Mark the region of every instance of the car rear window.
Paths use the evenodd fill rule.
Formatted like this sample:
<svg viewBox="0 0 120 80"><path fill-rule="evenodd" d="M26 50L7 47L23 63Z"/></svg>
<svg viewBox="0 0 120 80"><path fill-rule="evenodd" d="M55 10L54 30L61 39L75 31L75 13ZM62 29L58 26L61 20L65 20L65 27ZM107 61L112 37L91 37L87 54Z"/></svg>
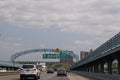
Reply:
<svg viewBox="0 0 120 80"><path fill-rule="evenodd" d="M57 69L60 70L66 70L62 68L59 68L61 69Z"/></svg>
<svg viewBox="0 0 120 80"><path fill-rule="evenodd" d="M66 71L64 70L60 69L62 70L58 70L61 71Z"/></svg>
<svg viewBox="0 0 120 80"><path fill-rule="evenodd" d="M23 65L22 69L23 68L34 68L34 65Z"/></svg>

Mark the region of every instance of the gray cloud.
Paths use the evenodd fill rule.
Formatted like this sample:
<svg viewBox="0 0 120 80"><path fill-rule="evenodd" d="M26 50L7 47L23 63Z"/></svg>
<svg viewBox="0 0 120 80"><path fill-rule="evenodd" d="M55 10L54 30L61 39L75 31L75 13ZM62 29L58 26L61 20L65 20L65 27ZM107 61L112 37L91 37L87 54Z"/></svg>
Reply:
<svg viewBox="0 0 120 80"><path fill-rule="evenodd" d="M113 30L115 31L119 31L120 30L119 25L120 25L119 20L120 22L119 13L120 6L119 5L120 1L118 0L113 1L105 0L100 1L98 0L69 0L69 3L68 0L60 1L62 0L50 0L52 1L46 0L10 0L1 0L0 3L0 21L21 27L30 28L34 28L38 29L49 28L53 26L54 25L58 25L58 27L60 27L62 31L66 31L79 32L84 31L82 30L87 29L87 33L88 31L92 33L95 27L98 28L96 32L102 32L105 27L108 30L115 27L117 28ZM86 31L83 32L85 33L86 33Z"/></svg>

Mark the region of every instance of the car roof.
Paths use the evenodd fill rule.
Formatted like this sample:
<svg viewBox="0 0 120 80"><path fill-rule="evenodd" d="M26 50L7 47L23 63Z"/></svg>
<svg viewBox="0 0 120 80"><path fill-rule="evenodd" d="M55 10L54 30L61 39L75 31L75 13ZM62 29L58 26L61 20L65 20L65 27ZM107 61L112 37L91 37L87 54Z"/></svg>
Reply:
<svg viewBox="0 0 120 80"><path fill-rule="evenodd" d="M22 64L25 65L36 65L34 64Z"/></svg>

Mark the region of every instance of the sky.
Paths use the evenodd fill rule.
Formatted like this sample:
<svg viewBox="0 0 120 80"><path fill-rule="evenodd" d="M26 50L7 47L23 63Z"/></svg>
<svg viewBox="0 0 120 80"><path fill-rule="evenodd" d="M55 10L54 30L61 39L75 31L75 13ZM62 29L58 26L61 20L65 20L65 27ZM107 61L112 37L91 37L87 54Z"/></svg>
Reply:
<svg viewBox="0 0 120 80"><path fill-rule="evenodd" d="M91 49L95 49L101 45L112 37L120 31L120 0L69 0L0 0L0 60L9 60L10 56L18 52L25 50L35 49L44 48L48 48L52 49L59 48L62 50L67 50L74 51L75 54L79 55L80 51L88 51Z"/></svg>

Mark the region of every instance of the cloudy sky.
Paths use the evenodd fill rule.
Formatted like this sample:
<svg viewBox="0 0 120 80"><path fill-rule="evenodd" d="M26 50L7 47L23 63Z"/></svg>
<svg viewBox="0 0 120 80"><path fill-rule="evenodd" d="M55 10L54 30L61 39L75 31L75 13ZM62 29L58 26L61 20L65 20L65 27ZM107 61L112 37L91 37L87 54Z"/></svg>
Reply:
<svg viewBox="0 0 120 80"><path fill-rule="evenodd" d="M88 51L91 49L95 49L120 31L120 0L69 0L0 0L0 60L9 60L10 56L15 53L20 51L32 49L45 48L57 48L57 47L63 50L71 50L75 52L77 55L81 51Z"/></svg>

